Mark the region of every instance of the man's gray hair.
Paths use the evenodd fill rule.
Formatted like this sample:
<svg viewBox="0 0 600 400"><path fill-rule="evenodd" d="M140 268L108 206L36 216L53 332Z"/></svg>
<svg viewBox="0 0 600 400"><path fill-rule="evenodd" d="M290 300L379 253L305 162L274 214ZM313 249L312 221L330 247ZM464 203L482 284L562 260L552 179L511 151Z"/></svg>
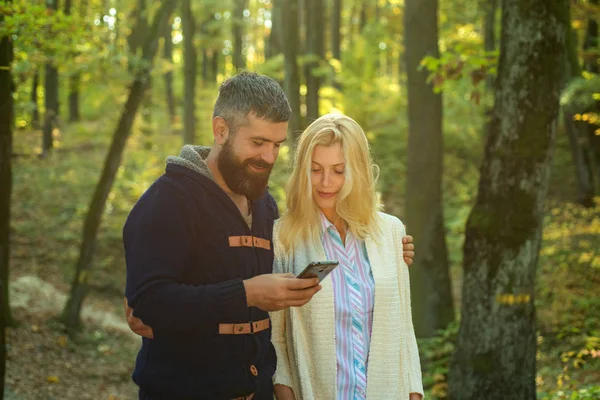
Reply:
<svg viewBox="0 0 600 400"><path fill-rule="evenodd" d="M234 133L239 125L246 123L246 117L251 113L261 119L275 123L289 121L291 114L291 108L285 93L279 84L272 78L252 72L245 71L228 79L221 84L213 113L213 117L221 116L229 125Z"/></svg>

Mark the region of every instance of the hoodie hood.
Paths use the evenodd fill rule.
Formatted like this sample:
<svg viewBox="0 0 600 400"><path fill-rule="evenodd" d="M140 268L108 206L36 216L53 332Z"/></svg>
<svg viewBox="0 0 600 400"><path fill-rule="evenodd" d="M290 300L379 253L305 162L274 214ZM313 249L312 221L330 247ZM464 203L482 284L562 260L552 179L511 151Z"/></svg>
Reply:
<svg viewBox="0 0 600 400"><path fill-rule="evenodd" d="M214 178L205 161L206 158L210 152L211 148L206 146L184 145L181 150L179 156L169 156L166 160L167 164L172 164L179 165L197 172L214 181Z"/></svg>

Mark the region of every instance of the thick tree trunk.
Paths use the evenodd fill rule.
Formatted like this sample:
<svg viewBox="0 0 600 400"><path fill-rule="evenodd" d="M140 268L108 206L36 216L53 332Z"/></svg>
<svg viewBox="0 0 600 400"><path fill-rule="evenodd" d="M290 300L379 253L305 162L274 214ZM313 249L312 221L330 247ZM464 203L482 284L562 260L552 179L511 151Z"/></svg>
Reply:
<svg viewBox="0 0 600 400"><path fill-rule="evenodd" d="M173 123L176 117L176 110L173 89L173 72L174 71L170 70L164 74L165 84L165 89L166 101L169 114L170 122ZM165 27L164 42L163 53L164 59L168 62L172 64L173 60L173 53L172 30L172 21L168 20Z"/></svg>
<svg viewBox="0 0 600 400"><path fill-rule="evenodd" d="M4 290L0 298L0 305L2 312L0 316L0 332L4 334L4 327L12 325L13 321L9 303L9 291L10 237L11 199L12 189L12 159L13 125L14 108L13 95L14 87L11 69L11 65L13 58L13 49L11 39L5 36L0 38L0 282ZM0 355L1 380L4 384L4 373L5 357ZM4 355L5 348L2 335L2 343L0 343L0 351ZM0 24L4 18L0 16ZM0 391L0 400L3 392Z"/></svg>
<svg viewBox="0 0 600 400"><path fill-rule="evenodd" d="M284 28L283 36L284 40L285 75L284 88L288 98L292 112L289 124L289 132L294 140L300 135L302 128L302 121L300 111L300 79L297 61L299 42L299 32L298 13L299 9L298 0L285 0L282 6L282 21Z"/></svg>
<svg viewBox="0 0 600 400"><path fill-rule="evenodd" d="M195 114L195 101L196 85L197 63L197 56L195 47L193 41L196 28L196 24L194 16L191 9L191 4L190 0L182 0L182 26L184 45L184 116L184 134L183 138L184 144L195 144L195 138L196 123Z"/></svg>
<svg viewBox="0 0 600 400"><path fill-rule="evenodd" d="M420 62L427 55L438 57L438 24L437 20L438 0L406 0L405 5L405 42L407 65L409 138L408 143L407 210L406 221L409 233L414 237L419 249L415 258L415 268L411 268L411 290L415 331L418 337L429 337L434 335L436 330L445 328L454 318L447 249L445 236L442 201L443 147L442 120L442 96L433 92L433 86L427 83L427 72L419 69Z"/></svg>
<svg viewBox="0 0 600 400"><path fill-rule="evenodd" d="M563 79L565 44L568 20L565 15L566 0L503 0L502 32L495 101L480 177L477 200L467 222L464 249L464 275L462 297L461 323L449 376L449 390L451 399L524 400L536 399L536 338L534 298L536 269L542 233L543 207L546 196L559 112L559 97Z"/></svg>
<svg viewBox="0 0 600 400"><path fill-rule="evenodd" d="M83 301L88 289L88 281L92 266L93 253L95 248L97 232L100 224L106 201L111 189L121 162L122 155L137 111L144 97L144 93L147 88L149 69L140 69L136 74L127 100L113 137L112 143L106 158L102 173L94 194L84 223L82 243L80 249L80 253L76 268L76 273L67 302L63 311L62 318L70 334L75 333L81 323L80 316ZM170 17L176 5L176 0L164 0L154 19L143 45L142 58L150 65L157 51L158 41L162 28Z"/></svg>
<svg viewBox="0 0 600 400"><path fill-rule="evenodd" d="M39 129L40 125L40 120L39 107L38 96L39 76L39 72L37 69L32 79L31 97L31 102L33 106L31 121L31 125L33 129Z"/></svg>
<svg viewBox="0 0 600 400"><path fill-rule="evenodd" d="M232 25L233 33L233 65L235 70L238 71L245 68L245 58L243 54L243 37L244 17L243 13L246 8L247 2L246 0L235 0L235 8L233 11L233 27Z"/></svg>
<svg viewBox="0 0 600 400"><path fill-rule="evenodd" d="M306 0L306 14L311 16L311 24L306 24L307 54L314 60L307 63L305 70L307 92L306 96L307 116L308 121L315 121L319 116L319 92L321 84L321 79L313 74L313 69L320 67L320 61L324 56L323 34L325 21L324 20L324 8L321 0Z"/></svg>

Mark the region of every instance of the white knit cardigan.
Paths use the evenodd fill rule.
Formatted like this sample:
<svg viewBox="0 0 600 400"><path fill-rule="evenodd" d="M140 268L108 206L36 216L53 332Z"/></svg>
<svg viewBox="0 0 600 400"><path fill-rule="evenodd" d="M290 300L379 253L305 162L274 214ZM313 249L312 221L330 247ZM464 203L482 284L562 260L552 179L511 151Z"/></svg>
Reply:
<svg viewBox="0 0 600 400"><path fill-rule="evenodd" d="M403 259L401 238L405 235L404 225L395 217L380 212L382 237L378 242L366 239L366 247L375 283L374 311L371 341L368 359L367 396L368 400L395 399L407 400L412 392L423 394L422 380L419 355L412 321L408 267ZM336 358L334 297L331 276L322 281L322 289L304 306L271 313L272 323L272 340L278 359L274 383L292 387L298 400L336 400L336 390L337 362ZM297 275L309 262L327 259L323 247L300 243L286 256L278 240L279 225L276 221L273 238L275 255L274 272L279 273L291 272Z"/></svg>

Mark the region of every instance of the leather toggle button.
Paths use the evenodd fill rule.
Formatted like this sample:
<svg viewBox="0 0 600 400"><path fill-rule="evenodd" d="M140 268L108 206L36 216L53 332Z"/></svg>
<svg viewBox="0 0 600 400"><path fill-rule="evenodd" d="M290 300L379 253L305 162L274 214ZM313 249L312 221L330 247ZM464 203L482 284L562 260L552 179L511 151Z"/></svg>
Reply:
<svg viewBox="0 0 600 400"><path fill-rule="evenodd" d="M257 368L253 365L250 366L250 370L252 374L252 375L257 376L258 376L258 372Z"/></svg>
<svg viewBox="0 0 600 400"><path fill-rule="evenodd" d="M242 332L243 330L243 326L241 325L239 325L237 329L238 332Z"/></svg>

